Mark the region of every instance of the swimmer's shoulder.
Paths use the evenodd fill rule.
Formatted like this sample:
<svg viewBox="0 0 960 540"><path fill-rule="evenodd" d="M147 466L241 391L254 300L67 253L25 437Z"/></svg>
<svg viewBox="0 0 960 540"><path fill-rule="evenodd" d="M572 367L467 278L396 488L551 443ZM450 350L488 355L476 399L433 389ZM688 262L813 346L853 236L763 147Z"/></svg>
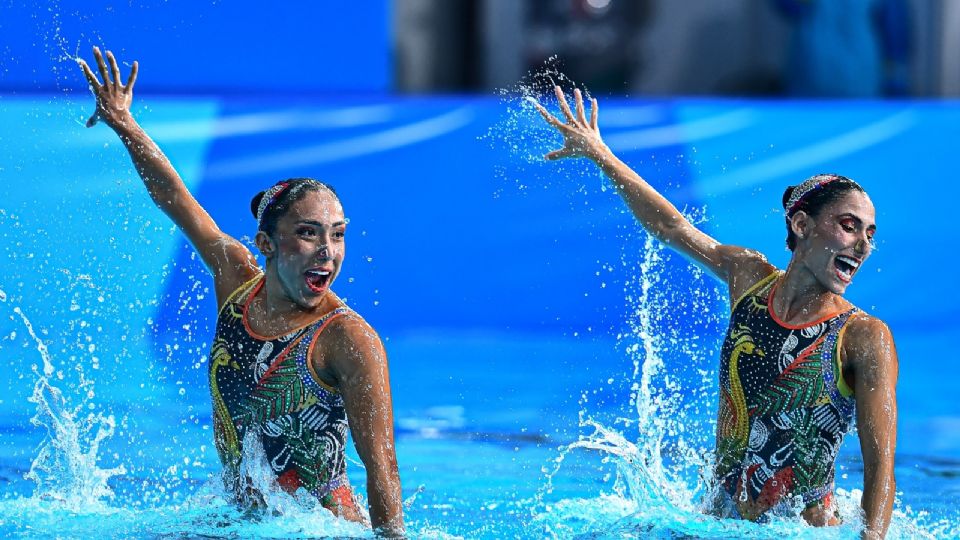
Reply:
<svg viewBox="0 0 960 540"><path fill-rule="evenodd" d="M848 320L840 334L839 353L844 379L848 387L856 394L858 383L873 388L884 385L895 388L898 370L898 357L892 332L886 323L880 319L859 310Z"/></svg>
<svg viewBox="0 0 960 540"><path fill-rule="evenodd" d="M347 307L343 313L331 319L324 331L334 342L334 344L345 347L371 345L372 343L382 348L382 343L380 337L370 324L357 312Z"/></svg>
<svg viewBox="0 0 960 540"><path fill-rule="evenodd" d="M893 350L895 355L895 346L892 332L887 324L879 318L862 311L857 311L844 326L841 344L842 348L841 354L844 361L859 362L868 362L874 359L886 357Z"/></svg>
<svg viewBox="0 0 960 540"><path fill-rule="evenodd" d="M362 316L348 307L345 311L330 319L316 339L313 349L312 360L316 366L332 374L338 379L358 368L357 363L385 363L386 354L380 336Z"/></svg>

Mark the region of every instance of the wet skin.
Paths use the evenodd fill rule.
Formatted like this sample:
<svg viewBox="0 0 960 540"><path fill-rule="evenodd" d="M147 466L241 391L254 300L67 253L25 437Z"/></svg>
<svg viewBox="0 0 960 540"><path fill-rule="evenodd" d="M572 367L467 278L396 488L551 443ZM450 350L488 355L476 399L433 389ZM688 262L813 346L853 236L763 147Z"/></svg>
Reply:
<svg viewBox="0 0 960 540"><path fill-rule="evenodd" d="M842 295L851 283L853 277L872 252L873 237L876 231L875 212L872 202L866 194L858 191L850 191L838 200L823 207L815 217L801 211L792 216L791 227L797 236L797 243L790 266L795 274L795 285L799 287L821 288L835 295Z"/></svg>
<svg viewBox="0 0 960 540"><path fill-rule="evenodd" d="M262 335L280 335L298 327L339 306L339 301L329 289L342 268L345 251L345 238L346 222L341 204L330 191L320 190L305 193L278 221L272 236L260 230L254 241L268 261L266 268L267 277L264 289L251 304L250 322L253 329Z"/></svg>

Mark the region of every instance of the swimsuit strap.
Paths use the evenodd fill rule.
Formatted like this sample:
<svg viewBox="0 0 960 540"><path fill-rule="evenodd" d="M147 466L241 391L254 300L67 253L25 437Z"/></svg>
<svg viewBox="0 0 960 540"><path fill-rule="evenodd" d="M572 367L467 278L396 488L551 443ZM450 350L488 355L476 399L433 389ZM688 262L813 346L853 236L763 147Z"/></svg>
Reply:
<svg viewBox="0 0 960 540"><path fill-rule="evenodd" d="M735 300L731 307L731 312L735 310L742 300L753 294L760 292L764 287L779 278L782 273L780 270L775 270L769 274L750 287L750 288Z"/></svg>
<svg viewBox="0 0 960 540"><path fill-rule="evenodd" d="M334 319L352 311L347 307L343 305L329 312L312 324L298 341L295 351L297 367L304 385L313 393L319 397L334 395L339 396L339 391L321 380L309 360L312 355L313 348L319 335Z"/></svg>
<svg viewBox="0 0 960 540"><path fill-rule="evenodd" d="M245 303L246 298L264 276L261 272L232 291L218 311L218 314L223 311L226 307L232 303ZM239 300L242 296L244 300Z"/></svg>

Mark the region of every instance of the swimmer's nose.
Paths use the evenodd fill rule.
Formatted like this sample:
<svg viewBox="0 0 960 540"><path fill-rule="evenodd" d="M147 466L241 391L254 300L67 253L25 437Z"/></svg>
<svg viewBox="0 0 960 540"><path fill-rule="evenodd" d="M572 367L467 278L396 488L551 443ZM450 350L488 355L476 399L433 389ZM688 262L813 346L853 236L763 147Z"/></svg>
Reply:
<svg viewBox="0 0 960 540"><path fill-rule="evenodd" d="M866 254L868 250L869 246L869 241L864 238L860 238L857 242L854 247L856 253L862 256Z"/></svg>

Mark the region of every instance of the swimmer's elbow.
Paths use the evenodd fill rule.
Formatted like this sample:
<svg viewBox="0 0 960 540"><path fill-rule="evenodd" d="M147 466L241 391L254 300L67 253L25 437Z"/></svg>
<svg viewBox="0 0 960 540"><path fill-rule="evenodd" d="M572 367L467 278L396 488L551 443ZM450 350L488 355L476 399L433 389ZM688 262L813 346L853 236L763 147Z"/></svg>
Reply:
<svg viewBox="0 0 960 540"><path fill-rule="evenodd" d="M684 225L686 224L684 220L666 218L659 221L650 227L650 233L661 242L670 247L678 245L686 232Z"/></svg>

